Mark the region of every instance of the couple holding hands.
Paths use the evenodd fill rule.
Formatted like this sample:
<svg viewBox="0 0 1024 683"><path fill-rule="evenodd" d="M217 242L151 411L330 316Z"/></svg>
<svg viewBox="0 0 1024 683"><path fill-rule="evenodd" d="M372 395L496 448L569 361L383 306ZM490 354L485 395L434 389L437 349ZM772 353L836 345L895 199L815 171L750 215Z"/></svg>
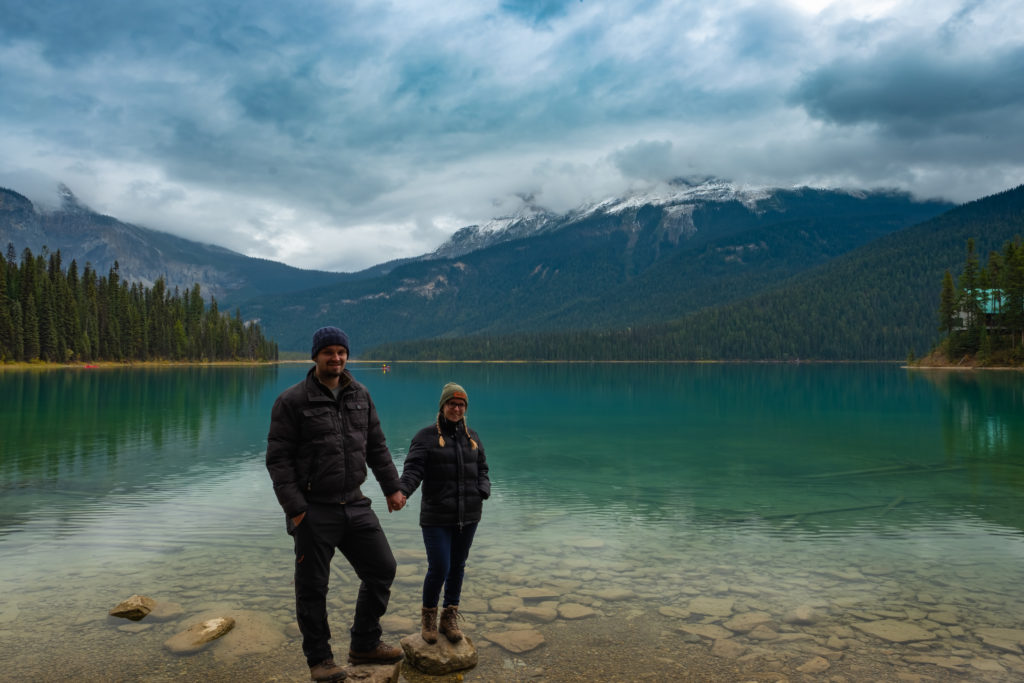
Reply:
<svg viewBox="0 0 1024 683"><path fill-rule="evenodd" d="M285 513L287 529L294 539L296 615L312 680L343 681L346 671L333 661L326 607L330 563L337 548L360 578L348 656L350 664L396 663L403 657L402 649L381 642L380 619L386 611L397 564L378 519L360 488L371 469L386 498L389 511L401 510L410 496L422 485L420 523L428 564L422 592L421 635L427 643L437 643L439 632L453 643L462 639L457 620L465 565L485 500L491 494L487 463L479 435L467 426L468 394L459 384L449 383L443 387L435 421L414 435L400 477L394 465L370 394L345 368L349 354L349 337L337 327L324 327L314 332L311 353L314 364L304 380L282 392L273 406L265 460L277 498Z"/></svg>

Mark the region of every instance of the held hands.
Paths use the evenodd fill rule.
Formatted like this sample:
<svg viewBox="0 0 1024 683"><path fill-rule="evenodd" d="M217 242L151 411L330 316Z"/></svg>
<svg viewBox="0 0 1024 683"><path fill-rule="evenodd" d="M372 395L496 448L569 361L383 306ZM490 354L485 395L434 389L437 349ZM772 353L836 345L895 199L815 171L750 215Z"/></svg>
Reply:
<svg viewBox="0 0 1024 683"><path fill-rule="evenodd" d="M397 491L387 497L388 512L401 510L405 506L407 499L405 495L400 491ZM304 519L306 514L305 511L291 520L294 526L298 527Z"/></svg>
<svg viewBox="0 0 1024 683"><path fill-rule="evenodd" d="M405 495L400 491L397 491L387 496L388 511L391 512L400 510L405 506L407 499Z"/></svg>

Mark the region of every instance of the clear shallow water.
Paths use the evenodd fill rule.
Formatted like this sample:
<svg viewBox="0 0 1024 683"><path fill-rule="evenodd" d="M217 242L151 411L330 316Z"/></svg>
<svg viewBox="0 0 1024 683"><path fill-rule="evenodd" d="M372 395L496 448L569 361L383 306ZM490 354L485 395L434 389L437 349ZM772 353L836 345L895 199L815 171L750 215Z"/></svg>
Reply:
<svg viewBox="0 0 1024 683"><path fill-rule="evenodd" d="M468 419L483 439L492 469L493 491L470 563L465 605L472 633L501 630L516 619L488 608L486 601L527 587L553 586L563 601L592 606L598 618L535 625L549 640L598 638L610 617L657 625L658 649L681 647L682 629L712 620L703 614L659 613L666 605L686 612L696 597L733 600L731 611L782 614L803 604L822 617L810 631L819 648L829 634L850 642L842 652L860 654L872 641L850 625L879 617L922 623L936 637L910 651L878 639L877 651L893 649L896 667L936 667L907 657L959 657L965 670L988 681L1014 676L1015 655L979 645L978 628L1021 628L1024 610L1019 588L1024 578L1024 376L1019 373L912 373L890 365L395 365L389 374L357 363L353 371L371 390L399 468L411 435L432 420L441 385L452 378L467 386L472 401ZM198 676L229 679L241 660L272 656L261 680L305 679L291 626L290 543L262 461L270 407L279 392L305 375L305 364L270 367L59 370L0 372L0 678L49 680L55 656L80 679L159 680ZM257 642L179 659L162 650L162 642L208 610L237 610L259 626ZM401 563L390 614L415 617L422 571L416 496L402 513L380 515ZM503 681L540 667L552 681L560 679L548 648L513 657L492 645L468 678ZM182 605L182 617L162 623L134 625L105 616L108 608L135 592ZM341 652L355 585L341 563L331 586L337 649ZM792 645L746 643L746 654L768 664L797 664L813 652L797 639ZM610 646L606 658L648 660L646 654ZM397 622L389 633L394 640L413 629ZM931 613L954 614L952 624L930 621ZM373 483L364 489L377 502L382 496ZM800 631L776 618L777 631ZM971 667L984 659L1003 670ZM620 602L608 590L632 593Z"/></svg>

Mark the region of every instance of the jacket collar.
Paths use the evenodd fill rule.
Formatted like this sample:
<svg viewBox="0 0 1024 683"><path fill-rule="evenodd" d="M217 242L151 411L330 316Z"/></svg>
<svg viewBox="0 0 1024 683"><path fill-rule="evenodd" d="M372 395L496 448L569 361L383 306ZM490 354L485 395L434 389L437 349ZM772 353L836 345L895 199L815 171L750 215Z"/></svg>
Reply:
<svg viewBox="0 0 1024 683"><path fill-rule="evenodd" d="M465 423L464 419L454 422L447 420L441 412L438 418L438 422L441 429L444 433L451 434L461 432L465 432Z"/></svg>

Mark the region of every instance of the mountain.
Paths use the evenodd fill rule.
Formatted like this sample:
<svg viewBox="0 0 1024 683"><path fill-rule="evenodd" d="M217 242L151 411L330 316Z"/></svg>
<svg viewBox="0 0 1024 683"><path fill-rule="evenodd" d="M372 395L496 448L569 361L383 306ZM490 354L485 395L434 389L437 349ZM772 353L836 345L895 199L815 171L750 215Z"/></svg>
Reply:
<svg viewBox="0 0 1024 683"><path fill-rule="evenodd" d="M284 350L304 348L310 329L321 324L339 324L350 331L355 353L385 342L532 331L613 329L657 323L744 298L878 238L944 212L953 206L940 200L919 202L902 192L851 192L805 188L789 189L740 188L716 180L694 184L681 183L665 193L611 199L559 215L535 209L482 226L473 226L457 233L448 244L424 258L403 262L379 276L320 287L306 292L250 300L240 305L246 319L257 319Z"/></svg>
<svg viewBox="0 0 1024 683"><path fill-rule="evenodd" d="M1024 185L956 208L929 220L895 232L782 281L764 292L658 324L596 332L529 333L387 344L366 355L379 358L414 358L633 359L689 360L706 358L728 360L902 360L912 351L922 355L938 341L938 311L941 280L946 269L956 275L963 269L967 239L974 239L978 255L1000 250L1006 242L1024 235Z"/></svg>
<svg viewBox="0 0 1024 683"><path fill-rule="evenodd" d="M644 205L674 207L677 214L669 220L688 233L696 232L689 209L701 202L714 201L719 202L736 201L753 208L759 200L767 198L768 192L762 188L742 188L716 178L677 178L670 182L664 191L639 193L620 198L611 198L580 207L564 215L555 214L533 203L531 198L524 197L524 205L513 215L496 218L483 225L470 225L459 230L435 251L420 258L424 260L455 257L502 243L558 230L567 223L582 220L597 213L616 214Z"/></svg>
<svg viewBox="0 0 1024 683"><path fill-rule="evenodd" d="M60 251L65 264L75 259L81 268L87 263L103 275L117 262L122 279L151 285L162 275L169 288L189 289L198 282L205 296L214 295L222 305L264 295L305 289L343 281L355 275L298 269L268 260L248 257L220 247L199 243L123 222L111 217L98 214L80 203L66 186L60 185L61 207L51 211L40 210L27 198L11 190L0 188L0 249L12 243L19 258L25 247L37 255L45 247L51 252Z"/></svg>

